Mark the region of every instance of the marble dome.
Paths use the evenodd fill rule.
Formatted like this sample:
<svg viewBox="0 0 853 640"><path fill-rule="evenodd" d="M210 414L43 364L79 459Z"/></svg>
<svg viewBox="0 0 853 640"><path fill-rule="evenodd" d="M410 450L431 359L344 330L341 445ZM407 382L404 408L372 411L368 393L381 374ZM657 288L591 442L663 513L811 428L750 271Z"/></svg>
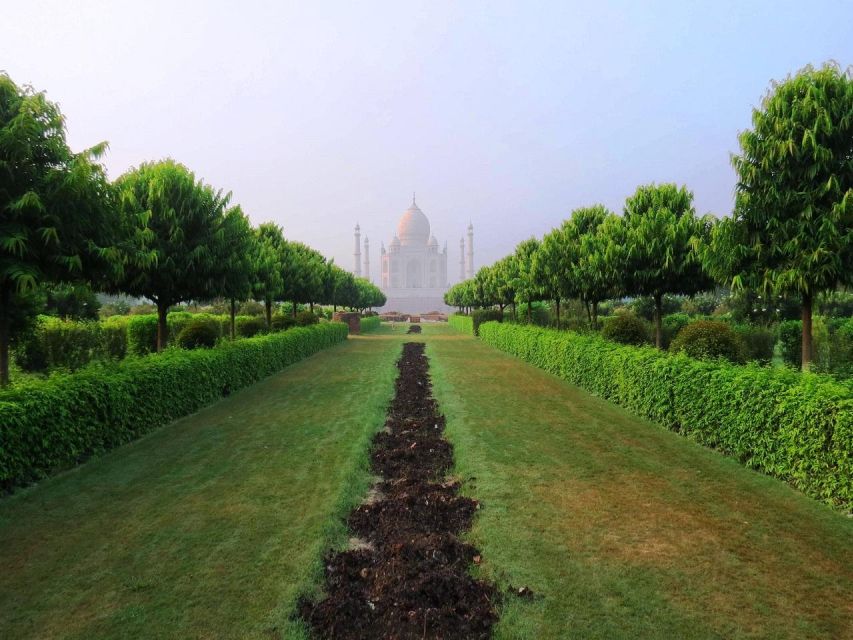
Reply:
<svg viewBox="0 0 853 640"><path fill-rule="evenodd" d="M427 218L413 200L412 205L404 212L397 225L397 234L403 246L426 246L430 236L430 225Z"/></svg>

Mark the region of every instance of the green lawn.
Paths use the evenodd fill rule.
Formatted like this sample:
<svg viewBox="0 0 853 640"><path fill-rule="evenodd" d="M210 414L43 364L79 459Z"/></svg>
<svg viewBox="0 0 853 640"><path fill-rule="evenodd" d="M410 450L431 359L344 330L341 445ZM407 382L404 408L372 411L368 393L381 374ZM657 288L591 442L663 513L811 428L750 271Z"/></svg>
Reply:
<svg viewBox="0 0 853 640"><path fill-rule="evenodd" d="M484 504L470 537L483 550L482 572L502 586L529 586L538 596L532 600L506 599L496 638L853 638L853 521L771 479L586 393L553 376L447 328L429 326L425 332L437 399L448 418L448 438L454 443L457 469L467 491Z"/></svg>
<svg viewBox="0 0 853 640"><path fill-rule="evenodd" d="M315 355L258 384L136 442L0 502L0 638L241 638L300 637L301 629L289 620L297 594L318 584L322 552L331 544L339 544L345 535L340 519L365 492L369 481L365 466L369 436L383 425L385 409L392 395L402 332L382 329Z"/></svg>
<svg viewBox="0 0 853 640"><path fill-rule="evenodd" d="M775 481L591 396L567 383L443 326L425 325L423 336L404 336L405 325L374 332L323 352L217 404L65 474L0 501L0 638L300 638L303 628L289 620L297 594L318 589L323 551L346 540L340 518L365 494L370 479L365 469L368 437L382 426L403 339L427 340L436 396L444 412L464 489L483 504L470 536L483 552L481 572L503 586L530 586L535 599L506 598L497 638L853 638L853 521Z"/></svg>

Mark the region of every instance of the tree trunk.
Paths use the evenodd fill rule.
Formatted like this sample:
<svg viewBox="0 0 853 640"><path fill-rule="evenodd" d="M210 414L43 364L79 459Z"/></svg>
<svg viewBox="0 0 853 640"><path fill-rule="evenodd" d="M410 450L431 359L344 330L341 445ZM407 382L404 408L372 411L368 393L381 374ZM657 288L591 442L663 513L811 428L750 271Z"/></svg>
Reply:
<svg viewBox="0 0 853 640"><path fill-rule="evenodd" d="M561 303L560 298L556 298L555 300L556 308L556 323L557 329L560 329L561 323L561 319L560 315L561 311L560 305Z"/></svg>
<svg viewBox="0 0 853 640"><path fill-rule="evenodd" d="M292 316L295 318L297 314L297 304L295 300L293 301L292 302Z"/></svg>
<svg viewBox="0 0 853 640"><path fill-rule="evenodd" d="M587 315L588 321L591 325L592 321L592 316L590 306L588 301L584 299L583 301Z"/></svg>
<svg viewBox="0 0 853 640"><path fill-rule="evenodd" d="M168 327L167 322L168 304L158 301L157 304L158 320L157 343L157 352L161 352L166 348L168 341Z"/></svg>
<svg viewBox="0 0 853 640"><path fill-rule="evenodd" d="M10 384L9 365L10 322L10 313L11 293L9 288L0 288L0 387L5 387Z"/></svg>
<svg viewBox="0 0 853 640"><path fill-rule="evenodd" d="M528 324L532 324L532 304L529 300L527 303L527 316Z"/></svg>
<svg viewBox="0 0 853 640"><path fill-rule="evenodd" d="M812 320L813 300L811 294L805 294L802 298L802 371L809 371L812 360L813 352L813 333Z"/></svg>
<svg viewBox="0 0 853 640"><path fill-rule="evenodd" d="M230 336L231 340L234 340L236 335L236 323L235 319L236 315L236 302L233 297L230 302Z"/></svg>
<svg viewBox="0 0 853 640"><path fill-rule="evenodd" d="M655 330L655 344L658 349L663 349L662 340L662 294L655 294L654 297L655 310L654 314Z"/></svg>
<svg viewBox="0 0 853 640"><path fill-rule="evenodd" d="M312 302L310 302L309 305L310 312L313 314L314 310L314 303Z"/></svg>
<svg viewBox="0 0 853 640"><path fill-rule="evenodd" d="M271 330L272 302L271 298L265 298L265 313L267 328L269 330Z"/></svg>
<svg viewBox="0 0 853 640"><path fill-rule="evenodd" d="M598 301L594 301L592 304L592 325L595 330L598 326Z"/></svg>

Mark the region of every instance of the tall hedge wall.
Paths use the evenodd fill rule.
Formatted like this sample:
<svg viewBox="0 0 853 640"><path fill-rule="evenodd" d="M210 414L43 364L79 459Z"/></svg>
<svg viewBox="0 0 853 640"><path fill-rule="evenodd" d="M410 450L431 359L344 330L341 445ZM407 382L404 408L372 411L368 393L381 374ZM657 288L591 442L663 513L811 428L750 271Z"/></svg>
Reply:
<svg viewBox="0 0 853 640"><path fill-rule="evenodd" d="M451 314L448 318L448 322L450 326L462 332L470 335L474 335L473 317L462 314Z"/></svg>
<svg viewBox="0 0 853 640"><path fill-rule="evenodd" d="M782 368L765 368L695 360L684 356L675 356L650 348L617 345L597 337L524 326L491 322L480 326L480 337L485 343L517 356L568 381L707 446L714 447L740 460L743 464L787 481L806 494L843 509L853 509L853 390L825 376L799 373Z"/></svg>
<svg viewBox="0 0 853 640"><path fill-rule="evenodd" d="M243 340L221 343L217 348L188 351L173 348L160 354L128 359L112 366L93 366L72 374L63 374L25 384L0 392L0 489L8 490L44 477L53 471L75 465L93 454L109 450L173 420L191 413L231 392L251 384L297 361L347 339L347 326L341 323L326 323Z"/></svg>

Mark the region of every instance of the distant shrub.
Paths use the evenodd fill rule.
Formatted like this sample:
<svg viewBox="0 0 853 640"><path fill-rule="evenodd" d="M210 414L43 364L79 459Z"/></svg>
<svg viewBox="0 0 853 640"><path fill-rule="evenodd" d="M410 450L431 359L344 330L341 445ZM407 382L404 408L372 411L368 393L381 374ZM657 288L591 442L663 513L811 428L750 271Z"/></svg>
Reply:
<svg viewBox="0 0 853 640"><path fill-rule="evenodd" d="M473 320L471 316L458 313L449 315L448 320L448 324L455 329L469 335L474 335L473 326Z"/></svg>
<svg viewBox="0 0 853 640"><path fill-rule="evenodd" d="M472 331L474 336L479 335L479 328L481 324L490 321L502 322L504 318L503 314L500 310L492 309L476 309L471 313L472 323Z"/></svg>
<svg viewBox="0 0 853 640"><path fill-rule="evenodd" d="M362 333L373 331L379 328L381 323L379 317L375 315L363 317L360 320L360 329Z"/></svg>
<svg viewBox="0 0 853 640"><path fill-rule="evenodd" d="M733 329L741 339L744 350L743 354L747 361L753 361L762 364L768 364L772 361L777 340L777 332L770 328L744 324L731 325Z"/></svg>
<svg viewBox="0 0 853 640"><path fill-rule="evenodd" d="M650 342L650 331L647 323L635 315L631 314L624 314L609 319L604 326L601 332L602 337L622 344L637 345L642 345Z"/></svg>
<svg viewBox="0 0 853 640"><path fill-rule="evenodd" d="M185 349L208 348L215 346L219 335L216 325L202 319L195 319L186 324L176 338L176 345Z"/></svg>
<svg viewBox="0 0 853 640"><path fill-rule="evenodd" d="M271 319L271 327L273 332L278 332L287 330L298 325L296 319L289 315L281 314L274 314Z"/></svg>
<svg viewBox="0 0 853 640"><path fill-rule="evenodd" d="M253 316L238 316L236 319L236 332L238 337L252 337L266 332L266 324L263 317Z"/></svg>
<svg viewBox="0 0 853 640"><path fill-rule="evenodd" d="M654 299L650 297L640 297L635 299L631 302L630 306L634 314L648 321L652 321L654 317ZM681 311L684 298L675 295L667 294L662 297L662 308L663 316L674 314Z"/></svg>
<svg viewBox="0 0 853 640"><path fill-rule="evenodd" d="M263 316L265 313L265 307L262 303L252 300L248 300L239 304L237 311L239 315L248 316Z"/></svg>
<svg viewBox="0 0 853 640"><path fill-rule="evenodd" d="M156 351L158 323L158 319L156 314L148 314L144 315L134 315L130 317L127 327L128 350L131 354L138 355L143 355Z"/></svg>
<svg viewBox="0 0 853 640"><path fill-rule="evenodd" d="M103 352L106 359L120 360L126 357L128 353L128 327L130 318L126 316L113 316L101 321L101 325Z"/></svg>
<svg viewBox="0 0 853 640"><path fill-rule="evenodd" d="M319 318L315 314L307 310L297 312L296 317L296 322L298 326L309 326L313 324L317 324L319 322Z"/></svg>
<svg viewBox="0 0 853 640"><path fill-rule="evenodd" d="M669 350L674 353L684 353L691 357L699 359L710 359L723 358L736 363L745 362L744 347L741 339L735 331L727 324L720 322L705 320L700 320L684 326L674 338Z"/></svg>
<svg viewBox="0 0 853 640"><path fill-rule="evenodd" d="M102 331L100 323L96 321L75 321L46 316L41 316L37 324L16 349L16 362L22 370L31 372L57 369L76 370L103 355Z"/></svg>
<svg viewBox="0 0 853 640"><path fill-rule="evenodd" d="M687 313L679 312L662 317L663 348L668 348L673 339L683 327L687 325L690 321L690 317Z"/></svg>

